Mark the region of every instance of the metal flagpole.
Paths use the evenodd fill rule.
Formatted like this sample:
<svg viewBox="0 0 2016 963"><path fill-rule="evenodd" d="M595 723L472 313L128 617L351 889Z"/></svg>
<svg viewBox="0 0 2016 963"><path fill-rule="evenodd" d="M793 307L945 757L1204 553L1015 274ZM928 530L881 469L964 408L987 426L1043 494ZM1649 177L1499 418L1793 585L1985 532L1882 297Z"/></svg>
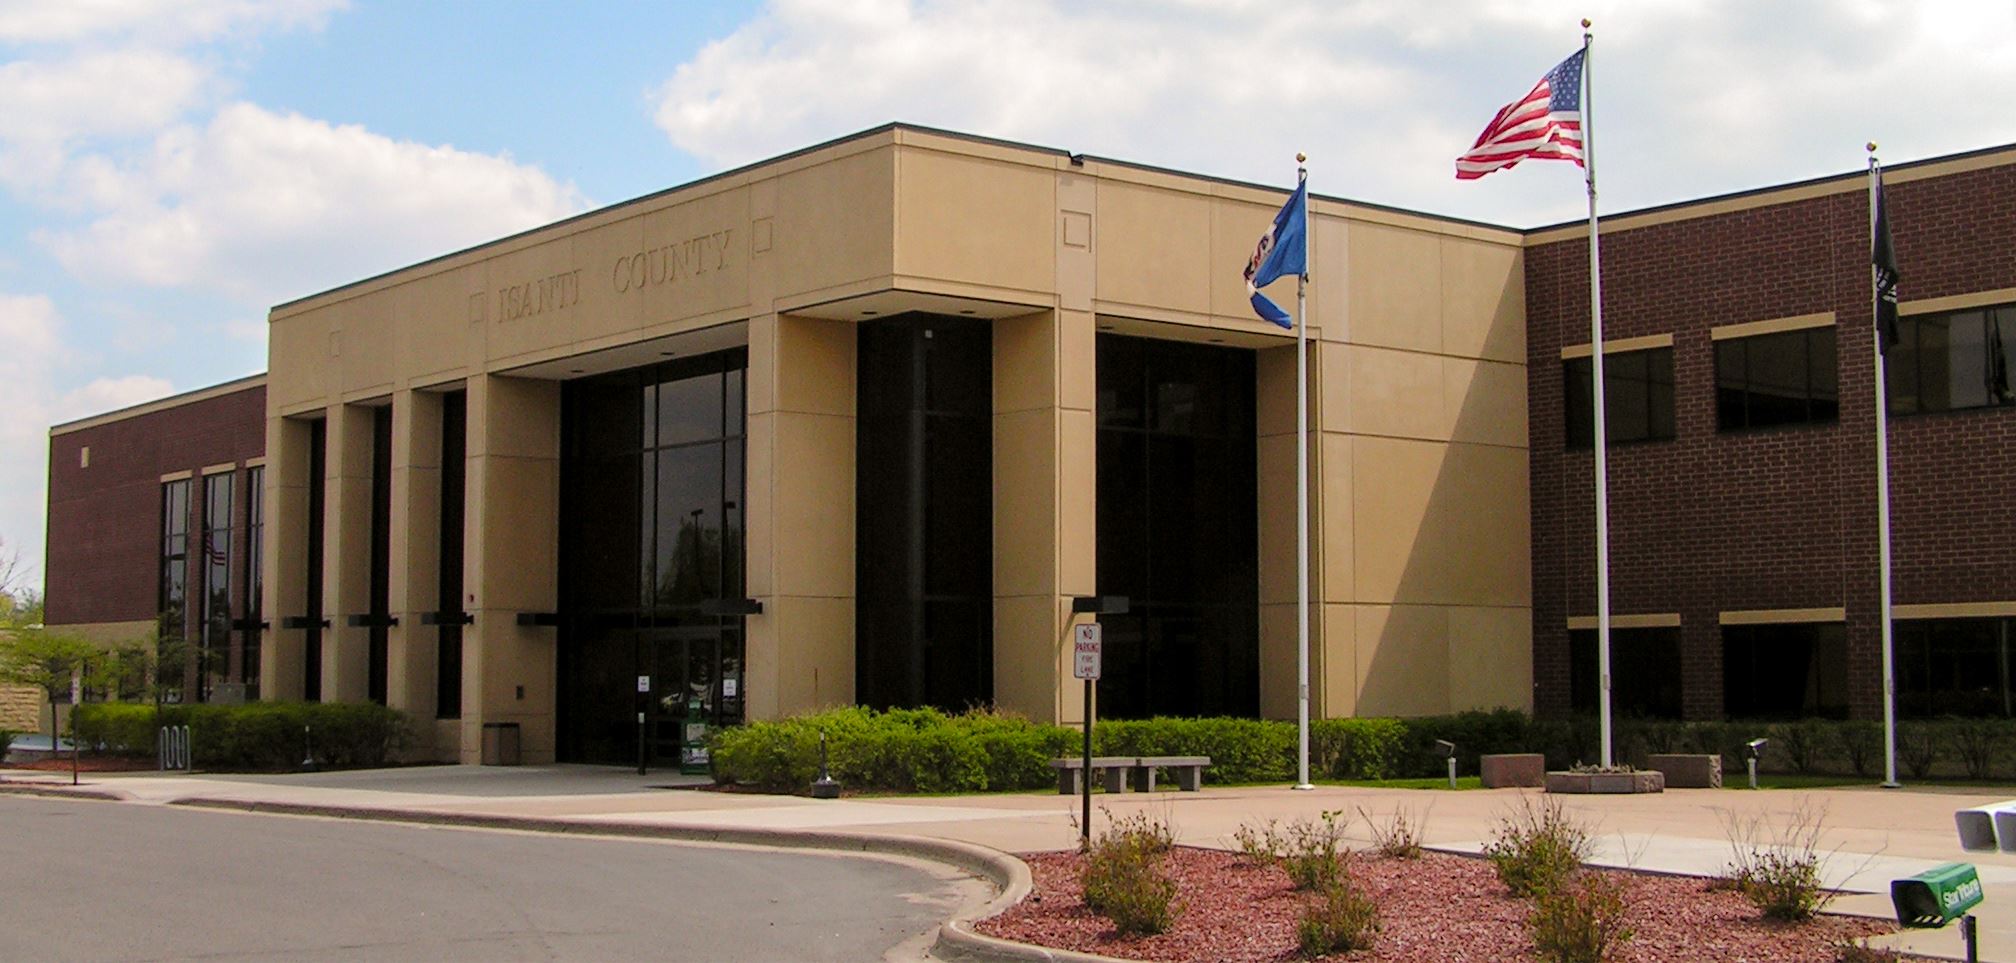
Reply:
<svg viewBox="0 0 2016 963"><path fill-rule="evenodd" d="M1582 120L1583 154L1588 198L1591 326L1597 559L1598 698L1602 766L1609 767L1613 762L1611 690L1610 602L1608 560L1607 471L1607 438L1597 195L1593 145L1593 75L1591 71L1591 20L1583 19L1584 41Z"/></svg>
<svg viewBox="0 0 2016 963"><path fill-rule="evenodd" d="M1314 789L1309 776L1309 586L1307 432L1306 287L1308 279L1309 237L1314 225L1306 192L1306 154L1298 153L1298 188L1303 189L1302 271L1298 276L1296 321L1297 341L1297 466L1296 470L1297 490L1298 740L1298 780L1294 789Z"/></svg>
<svg viewBox="0 0 2016 963"><path fill-rule="evenodd" d="M1895 692L1892 617L1890 515L1887 445L1887 398L1878 268L1872 256L1872 342L1874 346L1874 383L1879 513L1879 576L1883 702L1885 743L1885 788L1897 788L1896 749ZM1881 169L1874 142L1869 142L1869 212L1872 255L1877 240L1878 215Z"/></svg>

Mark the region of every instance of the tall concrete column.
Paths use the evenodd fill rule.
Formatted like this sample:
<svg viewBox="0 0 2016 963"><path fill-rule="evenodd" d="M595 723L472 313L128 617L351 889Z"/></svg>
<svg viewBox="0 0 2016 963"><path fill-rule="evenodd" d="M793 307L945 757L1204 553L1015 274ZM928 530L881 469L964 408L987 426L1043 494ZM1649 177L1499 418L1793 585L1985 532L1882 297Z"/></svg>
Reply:
<svg viewBox="0 0 2016 963"><path fill-rule="evenodd" d="M1096 531L1095 320L1089 311L1047 311L994 323L994 671L996 705L1046 720L1082 722L1082 702L1074 688L1062 639L1070 621L1070 597L1096 594Z"/></svg>
<svg viewBox="0 0 2016 963"><path fill-rule="evenodd" d="M369 696L370 629L346 625L348 616L370 612L373 411L369 407L341 404L327 408L327 450L325 470L324 613L331 626L324 632L322 654L322 702L364 702Z"/></svg>
<svg viewBox="0 0 2016 963"><path fill-rule="evenodd" d="M560 386L559 382L488 375L469 380L467 404L465 607L476 619L464 632L463 669L464 698L459 757L464 764L480 761L482 726L486 723L517 723L520 727L522 762L552 762L555 751L556 661L554 628L517 625L520 612L555 612L558 604L557 583L560 441Z"/></svg>
<svg viewBox="0 0 2016 963"><path fill-rule="evenodd" d="M265 511L262 582L265 596L261 607L270 626L262 635L260 692L263 699L273 701L303 699L305 678L305 630L282 628L282 619L306 614L307 592L310 469L312 462L312 423L306 419L268 417L266 434Z"/></svg>
<svg viewBox="0 0 2016 963"><path fill-rule="evenodd" d="M387 704L408 714L415 721L417 759L432 756L436 707L436 662L439 627L420 624L420 615L439 609L439 550L442 408L440 393L400 391L393 398L390 480L390 560L388 608L400 621L388 631Z"/></svg>
<svg viewBox="0 0 2016 963"><path fill-rule="evenodd" d="M760 720L854 702L855 695L855 446L856 332L853 323L784 316L763 316L750 321L747 393L746 540L748 592L765 606L763 613L746 618L746 716Z"/></svg>

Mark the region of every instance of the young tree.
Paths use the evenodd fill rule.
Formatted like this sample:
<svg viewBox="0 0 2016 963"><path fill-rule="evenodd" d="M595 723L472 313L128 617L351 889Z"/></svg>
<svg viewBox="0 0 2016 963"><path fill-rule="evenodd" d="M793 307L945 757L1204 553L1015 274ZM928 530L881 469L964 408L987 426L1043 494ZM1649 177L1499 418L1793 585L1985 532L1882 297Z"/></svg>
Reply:
<svg viewBox="0 0 2016 963"><path fill-rule="evenodd" d="M57 744L56 712L55 707L59 695L70 690L73 677L86 674L94 660L103 655L103 650L86 640L61 632L53 632L37 627L8 627L0 630L0 682L36 687L42 692L51 710L50 744L52 752Z"/></svg>

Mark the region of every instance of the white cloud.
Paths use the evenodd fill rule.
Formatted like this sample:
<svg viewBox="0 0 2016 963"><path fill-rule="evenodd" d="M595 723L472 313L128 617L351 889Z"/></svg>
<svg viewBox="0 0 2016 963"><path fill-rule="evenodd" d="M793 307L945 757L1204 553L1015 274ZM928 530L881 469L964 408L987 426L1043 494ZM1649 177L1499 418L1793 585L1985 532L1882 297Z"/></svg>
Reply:
<svg viewBox="0 0 2016 963"><path fill-rule="evenodd" d="M1573 218L1584 212L1579 173L1563 164L1458 185L1451 162L1491 116L1579 44L1584 13L1595 21L1595 135L1606 210L1646 205L1858 168L1862 141L1874 137L1899 161L2016 139L2016 3L1955 0L1906 5L1867 0L1685 0L1492 0L1426 5L1374 0L1191 0L1176 4L1143 0L865 0L780 0L679 67L656 93L655 120L677 147L729 166L897 119L1154 164L1286 185L1297 150L1310 153L1317 191L1519 225Z"/></svg>
<svg viewBox="0 0 2016 963"><path fill-rule="evenodd" d="M203 127L178 127L160 135L147 155L124 165L100 158L82 167L109 208L82 228L38 235L71 272L103 278L215 290L260 307L544 223L583 209L587 202L577 190L513 159L391 139L357 126L341 126L240 102L226 106Z"/></svg>
<svg viewBox="0 0 2016 963"><path fill-rule="evenodd" d="M0 0L0 43L66 43L111 38L174 43L213 39L233 32L318 24L331 12L347 6L347 0Z"/></svg>
<svg viewBox="0 0 2016 963"><path fill-rule="evenodd" d="M48 296L0 293L0 342L8 346L0 355L0 450L9 453L0 463L0 542L19 553L33 580L38 580L43 554L49 426L64 421L165 396L174 390L166 379L144 375L99 377L66 392L56 386L63 372L74 369L80 357L63 340L66 321Z"/></svg>

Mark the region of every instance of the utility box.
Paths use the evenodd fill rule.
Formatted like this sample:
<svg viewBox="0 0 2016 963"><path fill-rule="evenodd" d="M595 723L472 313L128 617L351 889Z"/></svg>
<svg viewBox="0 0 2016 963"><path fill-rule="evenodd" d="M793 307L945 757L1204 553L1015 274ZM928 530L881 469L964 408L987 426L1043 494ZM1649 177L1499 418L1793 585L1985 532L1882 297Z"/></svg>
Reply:
<svg viewBox="0 0 2016 963"><path fill-rule="evenodd" d="M1956 862L1942 865L1921 874L1891 882L1891 893L1898 920L1901 926L1919 928L1939 928L1962 916L1983 901L1983 890L1974 865Z"/></svg>
<svg viewBox="0 0 2016 963"><path fill-rule="evenodd" d="M521 729L519 723L485 723L482 727L481 750L481 764L489 766L520 766Z"/></svg>

